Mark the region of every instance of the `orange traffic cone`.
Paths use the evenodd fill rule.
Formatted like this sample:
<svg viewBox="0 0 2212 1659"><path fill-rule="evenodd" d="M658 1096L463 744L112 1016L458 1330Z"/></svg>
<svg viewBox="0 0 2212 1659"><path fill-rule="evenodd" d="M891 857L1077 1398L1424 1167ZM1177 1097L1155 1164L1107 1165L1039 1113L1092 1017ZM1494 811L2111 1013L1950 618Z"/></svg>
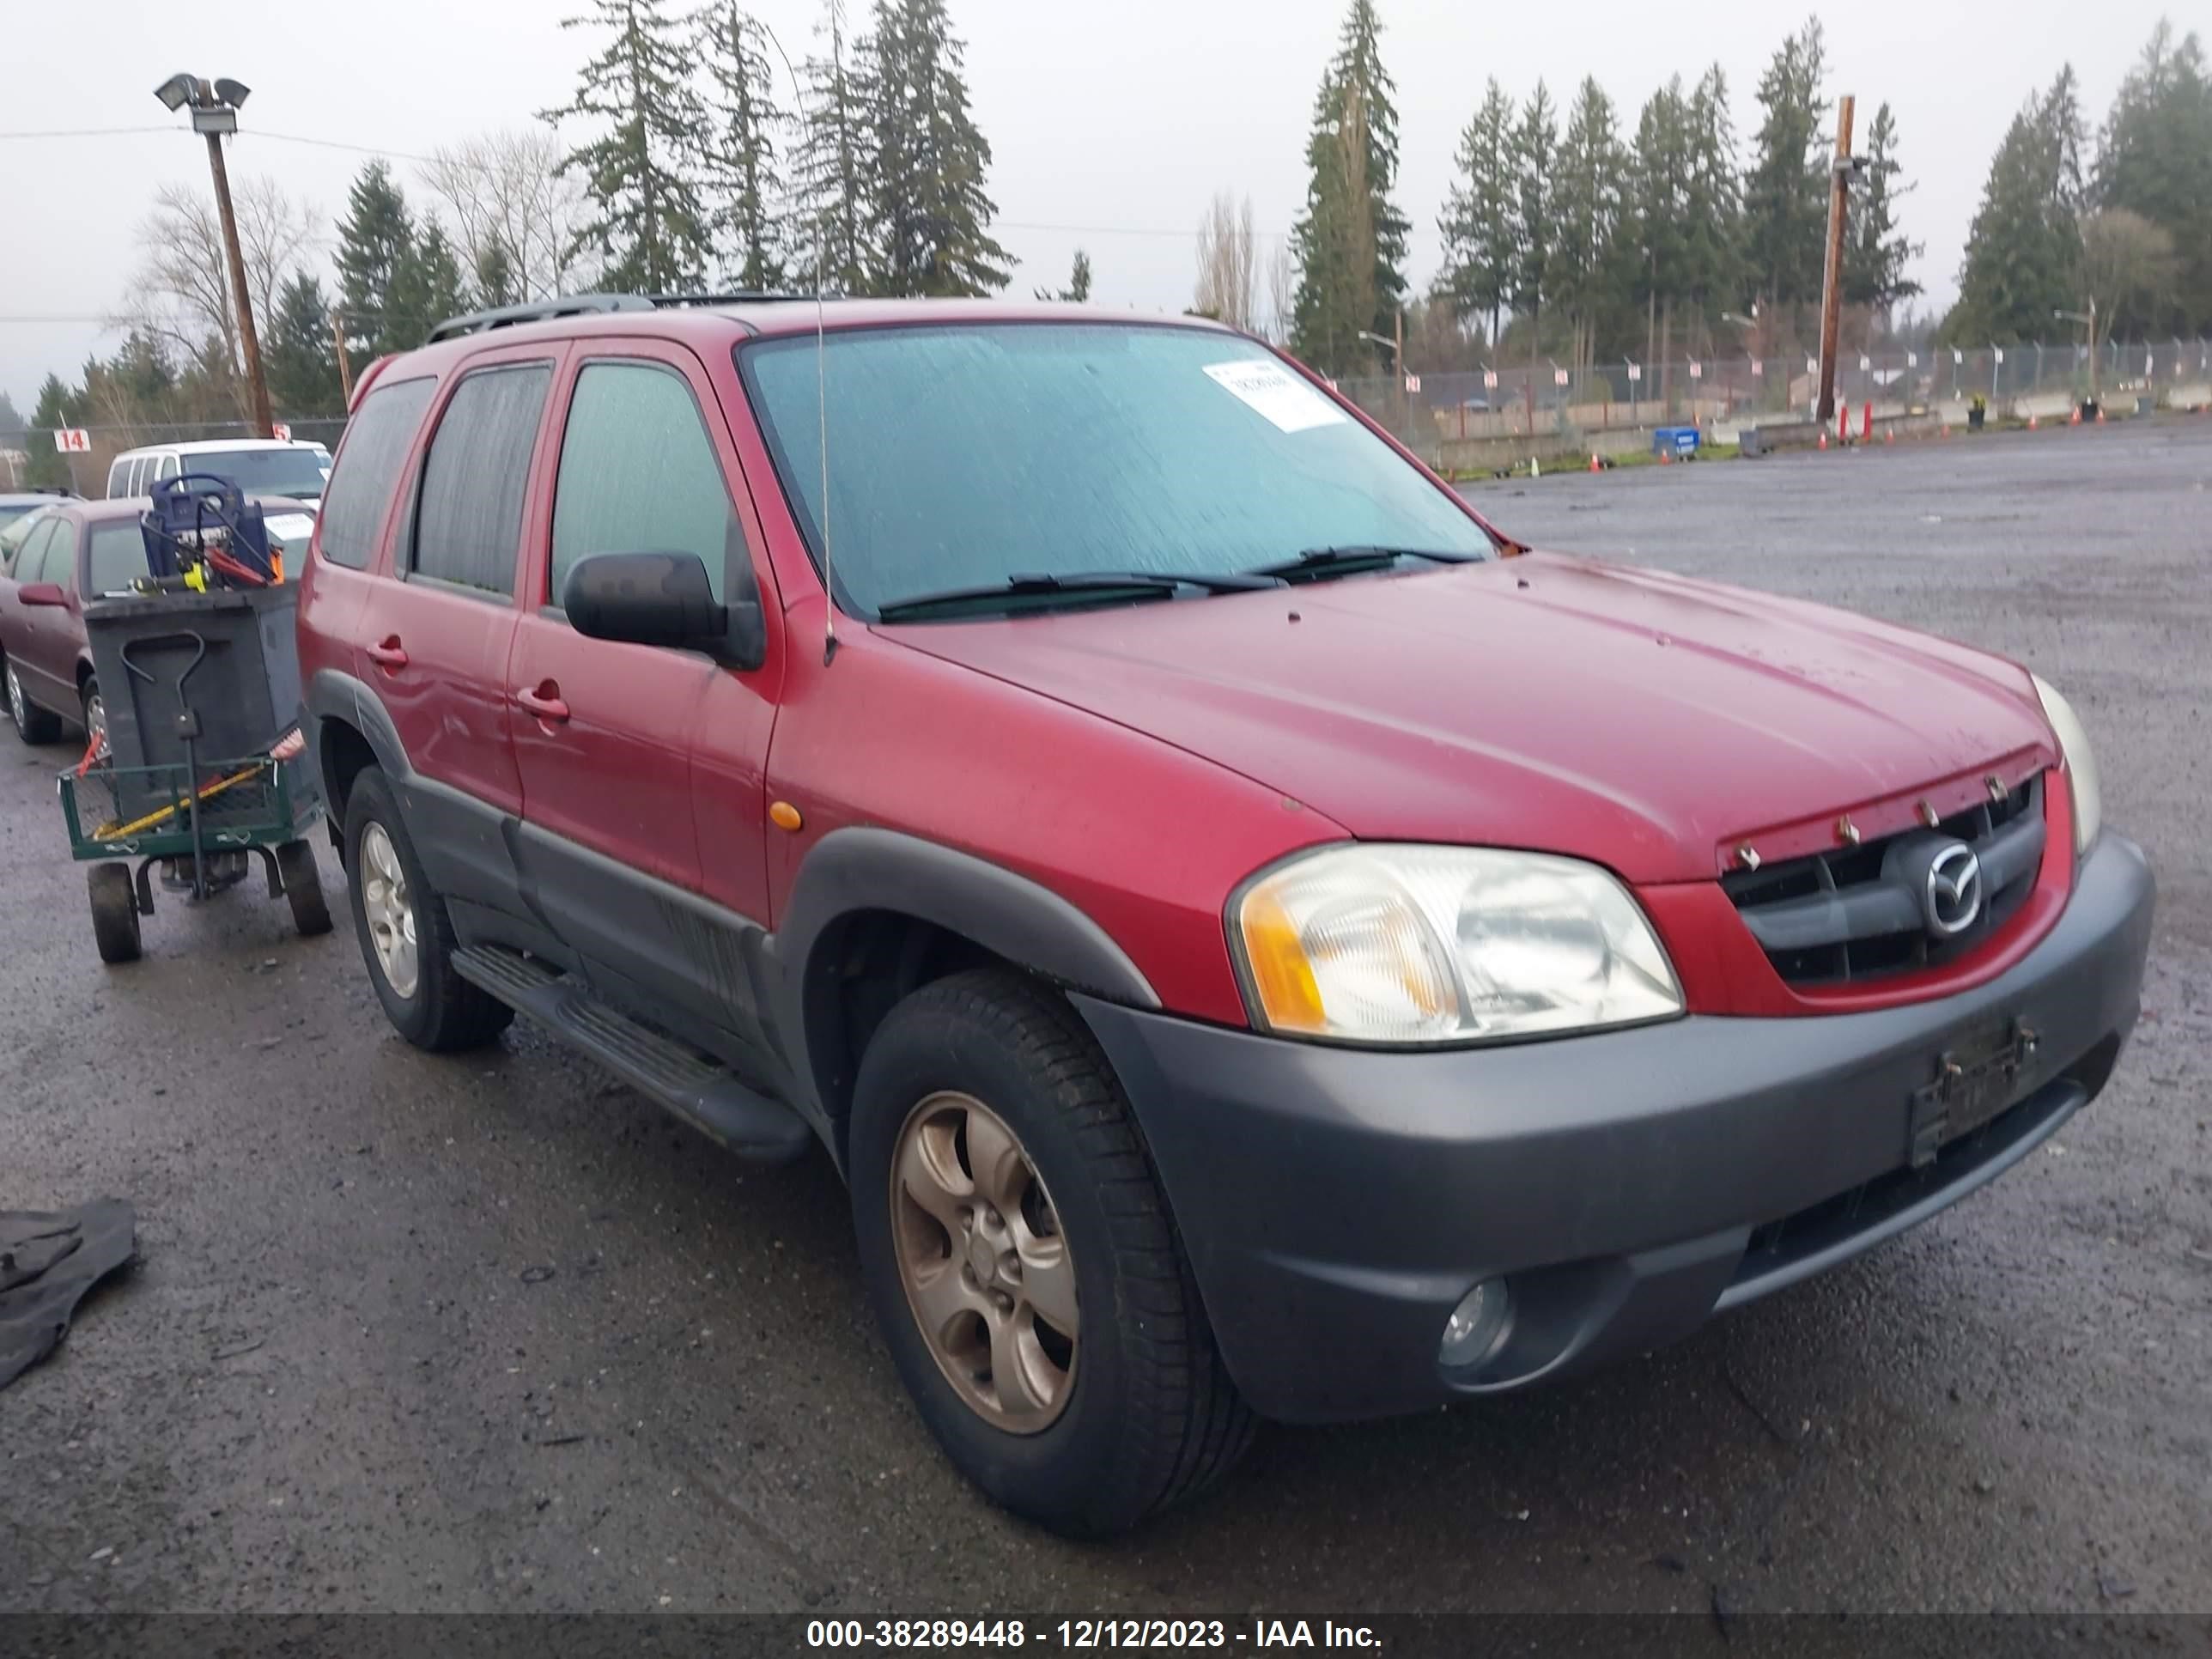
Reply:
<svg viewBox="0 0 2212 1659"><path fill-rule="evenodd" d="M1820 434L1819 447L1820 450L1826 451L1828 447L1828 441L1826 431L1824 425Z"/></svg>
<svg viewBox="0 0 2212 1659"><path fill-rule="evenodd" d="M1593 474L1601 471L1600 458L1595 451L1590 457L1589 470Z"/></svg>
<svg viewBox="0 0 2212 1659"><path fill-rule="evenodd" d="M2103 409L2100 405L2096 418L2096 423L2102 424L2106 422L2106 416Z"/></svg>
<svg viewBox="0 0 2212 1659"><path fill-rule="evenodd" d="M2032 412L2027 423L2028 429L2033 430L2039 429L2039 420L2037 416Z"/></svg>
<svg viewBox="0 0 2212 1659"><path fill-rule="evenodd" d="M1895 430L1893 427L1885 428L1885 443L1893 446L1896 440Z"/></svg>
<svg viewBox="0 0 2212 1659"><path fill-rule="evenodd" d="M2081 424L2081 414L2080 407L2076 404L2072 412L2069 424L2076 426Z"/></svg>

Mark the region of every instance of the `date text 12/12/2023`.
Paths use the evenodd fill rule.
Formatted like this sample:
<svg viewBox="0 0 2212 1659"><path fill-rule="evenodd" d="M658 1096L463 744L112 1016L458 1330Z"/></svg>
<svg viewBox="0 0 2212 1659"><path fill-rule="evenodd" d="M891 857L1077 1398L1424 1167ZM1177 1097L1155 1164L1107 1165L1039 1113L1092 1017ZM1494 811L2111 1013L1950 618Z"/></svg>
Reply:
<svg viewBox="0 0 2212 1659"><path fill-rule="evenodd" d="M1278 1648L1374 1649L1382 1646L1381 1637L1369 1626L1301 1620L1258 1620L1236 1626L1221 1620L1098 1618L1032 1623L1023 1620L813 1620L806 1626L806 1645L815 1649L943 1650L1037 1647L1060 1650Z"/></svg>

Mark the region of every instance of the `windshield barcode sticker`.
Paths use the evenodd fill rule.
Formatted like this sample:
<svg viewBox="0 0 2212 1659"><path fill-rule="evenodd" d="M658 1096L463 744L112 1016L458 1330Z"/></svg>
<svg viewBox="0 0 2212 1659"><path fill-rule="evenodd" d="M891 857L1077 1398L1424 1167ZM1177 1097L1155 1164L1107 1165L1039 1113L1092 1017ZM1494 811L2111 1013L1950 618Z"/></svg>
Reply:
<svg viewBox="0 0 2212 1659"><path fill-rule="evenodd" d="M1278 362L1249 359L1205 366L1204 373L1282 431L1295 432L1346 422L1343 411Z"/></svg>

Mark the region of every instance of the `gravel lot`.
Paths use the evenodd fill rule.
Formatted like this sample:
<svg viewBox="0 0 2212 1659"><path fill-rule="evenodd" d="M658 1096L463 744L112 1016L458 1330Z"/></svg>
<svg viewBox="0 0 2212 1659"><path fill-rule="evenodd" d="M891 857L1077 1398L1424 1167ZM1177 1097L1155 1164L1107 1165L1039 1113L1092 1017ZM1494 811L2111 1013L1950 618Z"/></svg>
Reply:
<svg viewBox="0 0 2212 1659"><path fill-rule="evenodd" d="M139 1206L142 1263L87 1304L61 1352L0 1396L0 1610L520 1610L1334 1613L1418 1609L2212 1611L2212 419L1486 485L1472 495L1504 528L1534 540L1831 601L1981 643L2027 661L2069 693L2100 744L2108 821L2145 842L2162 885L2143 1024L2107 1095L2020 1171L1904 1241L1637 1364L1556 1390L1378 1426L1268 1433L1233 1485L1130 1541L1084 1549L1040 1535L992 1510L949 1473L905 1404L859 1291L842 1190L825 1162L752 1172L527 1030L471 1061L411 1052L378 1015L350 933L301 943L252 889L199 915L165 902L139 969L100 969L49 780L62 755L0 744L0 933L7 960L0 1207L55 1207L112 1193Z"/></svg>

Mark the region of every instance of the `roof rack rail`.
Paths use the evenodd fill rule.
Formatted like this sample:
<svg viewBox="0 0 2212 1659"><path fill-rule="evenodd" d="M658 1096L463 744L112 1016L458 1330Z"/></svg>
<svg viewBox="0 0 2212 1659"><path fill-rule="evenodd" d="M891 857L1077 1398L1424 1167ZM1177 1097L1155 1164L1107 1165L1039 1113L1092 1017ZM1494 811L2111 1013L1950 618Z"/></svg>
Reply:
<svg viewBox="0 0 2212 1659"><path fill-rule="evenodd" d="M811 300L813 295L767 291L742 290L722 293L586 294L488 309L446 319L431 330L426 343L435 343L499 328L579 315L734 304Z"/></svg>

